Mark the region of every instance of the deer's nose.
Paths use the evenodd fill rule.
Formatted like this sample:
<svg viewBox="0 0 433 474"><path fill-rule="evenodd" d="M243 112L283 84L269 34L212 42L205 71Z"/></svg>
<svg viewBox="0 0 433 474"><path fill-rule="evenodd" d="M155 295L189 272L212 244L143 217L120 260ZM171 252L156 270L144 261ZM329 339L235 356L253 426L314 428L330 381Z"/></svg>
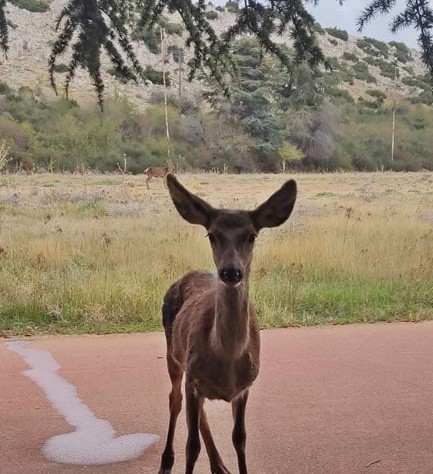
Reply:
<svg viewBox="0 0 433 474"><path fill-rule="evenodd" d="M219 275L222 281L227 284L234 284L238 283L242 280L243 276L243 274L241 270L234 268L229 268L224 268L219 271Z"/></svg>

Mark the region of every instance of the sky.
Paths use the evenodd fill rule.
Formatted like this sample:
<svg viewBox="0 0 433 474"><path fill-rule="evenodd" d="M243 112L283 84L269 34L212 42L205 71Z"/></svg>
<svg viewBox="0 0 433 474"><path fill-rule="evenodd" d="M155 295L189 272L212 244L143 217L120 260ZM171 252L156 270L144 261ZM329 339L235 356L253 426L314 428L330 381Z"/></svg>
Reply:
<svg viewBox="0 0 433 474"><path fill-rule="evenodd" d="M403 42L410 47L417 48L417 33L414 29L407 28L395 34L391 32L389 26L394 16L404 10L407 0L397 0L396 5L389 15L381 15L377 17L364 27L362 33L357 32L356 21L360 14L367 5L371 3L371 0L345 0L344 4L340 6L337 0L320 0L318 6L310 5L307 7L310 12L323 27L335 27L347 30L349 34L360 36L367 36L388 42L393 40Z"/></svg>
<svg viewBox="0 0 433 474"><path fill-rule="evenodd" d="M396 5L389 15L382 15L373 20L363 29L362 33L357 32L356 21L362 11L373 0L345 0L341 7L337 0L319 0L319 4L315 7L311 2L305 5L310 12L323 27L335 27L346 30L349 34L359 36L369 36L386 42L393 41L403 42L410 47L419 49L417 46L417 32L412 29L407 28L394 35L390 30L389 25L395 15L403 10L408 0L397 0ZM226 0L213 0L212 3L222 5L226 4ZM433 4L433 0L429 2Z"/></svg>

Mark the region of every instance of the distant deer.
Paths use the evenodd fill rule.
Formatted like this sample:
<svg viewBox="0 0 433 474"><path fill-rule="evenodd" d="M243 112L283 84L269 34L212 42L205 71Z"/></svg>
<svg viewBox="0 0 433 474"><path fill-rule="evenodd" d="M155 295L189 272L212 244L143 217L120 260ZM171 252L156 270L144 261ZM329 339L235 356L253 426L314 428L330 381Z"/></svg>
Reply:
<svg viewBox="0 0 433 474"><path fill-rule="evenodd" d="M173 171L173 164L171 160L168 160L167 165L167 167L149 167L143 172L147 175L146 179L146 183L147 189L150 189L148 184L150 180L151 179L155 177L158 178L162 178L163 180L164 187L167 188L166 181L167 175Z"/></svg>
<svg viewBox="0 0 433 474"><path fill-rule="evenodd" d="M296 200L296 183L292 180L288 181L264 203L252 211L216 209L181 185L173 175L169 174L167 178L168 189L176 208L183 218L193 224L200 224L206 228L217 270L216 274L200 271L191 271L171 286L164 298L162 312L167 344L167 364L172 387L169 398L170 418L166 445L162 456L159 474L171 474L174 461L173 439L177 419L182 403L181 384L184 372L188 434L186 448L186 474L192 473L200 451L200 432L206 448L212 474L229 474L214 443L203 406L205 399L220 399L231 402L234 422L232 440L237 454L239 474L247 474L245 450L246 437L245 422L245 411L250 387L258 375L260 344L259 327L254 308L248 297L248 283L255 239L262 228L279 226L290 216Z"/></svg>

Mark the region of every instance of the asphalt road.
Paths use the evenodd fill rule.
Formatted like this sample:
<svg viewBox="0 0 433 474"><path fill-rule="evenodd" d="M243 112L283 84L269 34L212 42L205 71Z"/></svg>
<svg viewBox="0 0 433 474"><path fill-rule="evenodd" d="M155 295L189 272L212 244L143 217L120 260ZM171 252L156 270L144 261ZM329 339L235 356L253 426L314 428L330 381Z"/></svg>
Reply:
<svg viewBox="0 0 433 474"><path fill-rule="evenodd" d="M380 473L433 474L433 322L414 324L382 324L262 331L262 370L252 390L247 411L247 457L250 474L319 473L323 474ZM163 334L135 334L130 335L39 337L22 344L0 338L0 474L7 474L97 474L156 474L167 428L169 383L165 363L165 342ZM236 474L236 458L231 443L231 406L221 402L207 402L206 406L216 443L227 466ZM175 445L177 456L173 473L183 473L186 430L183 412L180 416ZM138 456L136 459L91 466L92 458L101 461L101 456ZM209 472L204 446L196 468L197 474ZM73 459L86 464L61 464L57 459ZM142 452L146 443L151 445Z"/></svg>

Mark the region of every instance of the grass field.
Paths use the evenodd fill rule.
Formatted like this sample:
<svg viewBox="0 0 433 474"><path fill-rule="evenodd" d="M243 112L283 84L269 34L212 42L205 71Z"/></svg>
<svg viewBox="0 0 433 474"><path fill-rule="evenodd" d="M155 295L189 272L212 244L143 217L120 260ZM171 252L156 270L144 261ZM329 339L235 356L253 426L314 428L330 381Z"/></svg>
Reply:
<svg viewBox="0 0 433 474"><path fill-rule="evenodd" d="M162 297L170 283L192 268L213 269L211 255L204 229L187 224L177 215L160 180L150 181L151 190L146 189L143 176L128 176L124 182L120 175L45 175L0 175L0 335L52 333L149 331L160 329L160 308ZM251 292L263 327L404 320L416 321L433 318L433 173L291 174L298 182L298 200L292 218L281 228L263 231L258 239L251 279ZM178 177L191 190L215 206L250 208L258 204L279 187L289 175L227 175L197 174Z"/></svg>

